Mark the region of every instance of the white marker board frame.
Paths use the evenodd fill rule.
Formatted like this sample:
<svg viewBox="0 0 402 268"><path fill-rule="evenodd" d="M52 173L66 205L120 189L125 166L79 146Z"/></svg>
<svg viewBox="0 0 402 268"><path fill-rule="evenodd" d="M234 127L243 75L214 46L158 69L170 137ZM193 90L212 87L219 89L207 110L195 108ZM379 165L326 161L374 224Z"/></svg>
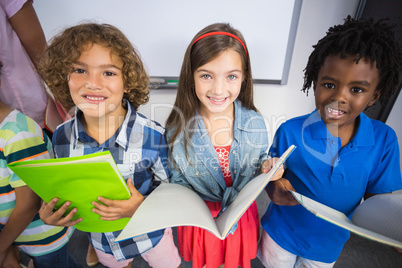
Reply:
<svg viewBox="0 0 402 268"><path fill-rule="evenodd" d="M116 0L112 1L100 0L36 0L34 6L48 40L66 28L84 22L109 23L119 28L130 40L139 52L150 76L160 78L164 81L177 80L179 75L184 53L190 41L197 32L209 24L217 22L227 22L241 31L246 41L250 53L253 76L255 83L278 84L287 84L288 75L301 8L302 0L253 0L245 2L238 0L210 0L196 1L174 0L165 1L161 0L133 1Z"/></svg>

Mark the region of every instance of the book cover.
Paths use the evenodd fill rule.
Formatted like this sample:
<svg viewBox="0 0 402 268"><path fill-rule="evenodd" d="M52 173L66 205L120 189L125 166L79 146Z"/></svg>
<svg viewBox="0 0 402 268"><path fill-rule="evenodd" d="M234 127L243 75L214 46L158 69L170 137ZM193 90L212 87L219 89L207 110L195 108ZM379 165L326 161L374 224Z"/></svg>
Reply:
<svg viewBox="0 0 402 268"><path fill-rule="evenodd" d="M100 215L92 212L93 207L92 202L97 201L97 197L101 196L109 199L118 200L129 199L130 193L125 181L121 175L109 151L97 153L76 157L15 162L7 166L18 176L37 194L47 203L54 198L58 196L59 200L56 206L56 210L67 201L71 201L70 207L66 212L66 214L74 208L79 208L72 220L82 217L84 219L74 226L79 230L87 232L108 232L122 230L128 222L129 218L120 219L115 221L104 221L100 219Z"/></svg>

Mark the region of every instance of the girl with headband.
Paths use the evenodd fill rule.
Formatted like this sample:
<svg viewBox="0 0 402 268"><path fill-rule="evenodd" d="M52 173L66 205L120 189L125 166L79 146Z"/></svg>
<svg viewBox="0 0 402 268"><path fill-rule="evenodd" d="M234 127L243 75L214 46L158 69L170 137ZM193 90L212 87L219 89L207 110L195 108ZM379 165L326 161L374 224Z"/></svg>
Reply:
<svg viewBox="0 0 402 268"><path fill-rule="evenodd" d="M266 128L263 117L258 113L253 101L253 85L250 66L250 59L246 44L240 32L228 24L218 23L205 27L192 40L186 51L180 75L175 105L166 122L167 136L169 151L168 155L171 174L171 182L186 186L195 191L202 197L214 218L236 198L239 191L254 177L260 172L268 172L275 161L267 156L268 140ZM224 264L226 268L235 267L250 267L250 260L256 257L259 232L259 218L255 201L241 218L225 239L221 240L204 229L188 226L178 227L178 239L180 252L185 261L192 261L192 267L217 267ZM277 173L275 179L280 179L283 169Z"/></svg>

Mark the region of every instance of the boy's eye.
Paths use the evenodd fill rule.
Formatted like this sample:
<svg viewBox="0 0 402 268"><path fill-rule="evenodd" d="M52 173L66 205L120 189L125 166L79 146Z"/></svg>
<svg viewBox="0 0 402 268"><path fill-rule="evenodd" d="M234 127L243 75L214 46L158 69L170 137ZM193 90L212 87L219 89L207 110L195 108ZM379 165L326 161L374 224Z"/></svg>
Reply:
<svg viewBox="0 0 402 268"><path fill-rule="evenodd" d="M325 83L324 86L325 87L329 89L334 89L335 87L335 85L330 83Z"/></svg>
<svg viewBox="0 0 402 268"><path fill-rule="evenodd" d="M107 76L113 76L116 74L113 72L107 71L103 73Z"/></svg>
<svg viewBox="0 0 402 268"><path fill-rule="evenodd" d="M235 75L229 75L228 78L230 80L234 80L238 77Z"/></svg>
<svg viewBox="0 0 402 268"><path fill-rule="evenodd" d="M201 78L206 79L211 79L211 76L207 74L203 74L202 76L201 74Z"/></svg>
<svg viewBox="0 0 402 268"><path fill-rule="evenodd" d="M79 74L84 73L85 73L85 70L80 68L76 68L75 70L74 68L74 73L81 73Z"/></svg>

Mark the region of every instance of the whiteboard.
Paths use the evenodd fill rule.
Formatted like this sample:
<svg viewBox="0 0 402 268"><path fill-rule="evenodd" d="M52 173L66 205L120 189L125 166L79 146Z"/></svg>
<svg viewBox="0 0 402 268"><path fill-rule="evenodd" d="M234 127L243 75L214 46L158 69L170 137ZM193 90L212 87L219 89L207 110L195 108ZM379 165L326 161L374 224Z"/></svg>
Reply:
<svg viewBox="0 0 402 268"><path fill-rule="evenodd" d="M246 41L249 51L254 82L261 83L286 84L300 12L302 0L204 0L200 1L188 0L112 0L35 0L34 6L48 40L65 28L83 22L107 23L118 27L128 38L139 52L150 77L175 78L179 76L185 51L189 43L196 33L207 25L218 22L226 22L241 31Z"/></svg>

